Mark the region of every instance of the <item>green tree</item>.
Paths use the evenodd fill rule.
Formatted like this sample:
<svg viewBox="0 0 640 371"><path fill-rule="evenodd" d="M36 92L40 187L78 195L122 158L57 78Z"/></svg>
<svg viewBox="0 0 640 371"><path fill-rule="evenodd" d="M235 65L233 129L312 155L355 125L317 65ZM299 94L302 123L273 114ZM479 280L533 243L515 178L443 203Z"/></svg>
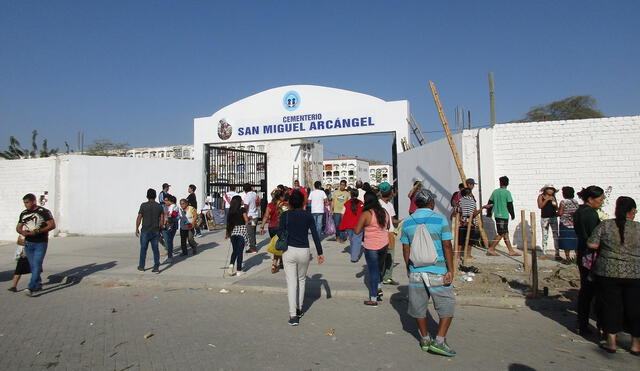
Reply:
<svg viewBox="0 0 640 371"><path fill-rule="evenodd" d="M87 150L84 154L88 155L99 156L118 156L130 148L128 143L115 143L109 140L105 139L97 139L99 140L94 140Z"/></svg>
<svg viewBox="0 0 640 371"><path fill-rule="evenodd" d="M604 117L603 113L596 108L596 100L588 94L581 96L572 96L561 100L555 101L549 104L532 107L527 113L523 121L529 122L534 121L542 121L565 120L576 119L599 118Z"/></svg>
<svg viewBox="0 0 640 371"><path fill-rule="evenodd" d="M10 135L9 142L9 146L7 150L0 152L0 157L6 159L23 159L30 158L49 157L58 153L58 149L57 148L50 150L48 148L47 139L43 139L42 148L39 152L36 138L38 134L37 130L33 130L32 135L32 151L22 148L20 142L14 137Z"/></svg>

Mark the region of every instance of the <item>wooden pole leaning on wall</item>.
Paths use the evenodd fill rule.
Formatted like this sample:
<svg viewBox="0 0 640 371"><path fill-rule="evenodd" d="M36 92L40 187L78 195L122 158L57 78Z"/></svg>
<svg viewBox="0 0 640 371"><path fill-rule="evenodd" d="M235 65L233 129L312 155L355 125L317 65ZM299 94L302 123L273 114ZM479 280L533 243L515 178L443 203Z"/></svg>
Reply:
<svg viewBox="0 0 640 371"><path fill-rule="evenodd" d="M467 187L466 178L461 160L460 160L457 149L450 130L447 119L441 104L435 84L429 80L429 84L434 100L440 118L456 165L462 183ZM482 220L482 216L480 215L479 229L483 242L488 249L489 243L488 238L484 230Z"/></svg>
<svg viewBox="0 0 640 371"><path fill-rule="evenodd" d="M526 228L526 214L525 210L521 210L521 227L522 235L523 257L523 263L525 272L529 272L531 271L529 263L528 252L528 244L527 240L528 240L527 236L528 234Z"/></svg>
<svg viewBox="0 0 640 371"><path fill-rule="evenodd" d="M532 290L531 297L536 298L538 294L538 275L537 256L536 225L536 216L535 212L531 212L530 216L531 236L531 260L532 258L531 267L531 282Z"/></svg>
<svg viewBox="0 0 640 371"><path fill-rule="evenodd" d="M465 239L464 248L464 261L463 259L465 266L467 263L467 261L470 255L470 243L469 245L470 239L470 235L472 227L472 220L471 218L467 224L467 226Z"/></svg>
<svg viewBox="0 0 640 371"><path fill-rule="evenodd" d="M457 272L458 267L458 263L460 258L459 243L458 244L459 239L458 216L458 214L454 214L452 221L453 241L454 260L453 258L453 277L455 277Z"/></svg>

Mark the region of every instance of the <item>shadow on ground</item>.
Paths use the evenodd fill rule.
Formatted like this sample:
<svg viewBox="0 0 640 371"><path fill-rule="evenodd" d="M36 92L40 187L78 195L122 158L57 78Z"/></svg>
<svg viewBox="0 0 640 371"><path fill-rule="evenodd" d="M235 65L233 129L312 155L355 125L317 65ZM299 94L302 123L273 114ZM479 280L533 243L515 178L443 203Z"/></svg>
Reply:
<svg viewBox="0 0 640 371"><path fill-rule="evenodd" d="M408 286L402 285L397 287L397 292L390 296L390 303L397 313L398 315L404 331L416 338L417 340L421 340L415 319L408 314ZM425 313L428 323L429 332L434 339L437 332L438 324L429 310L429 314Z"/></svg>
<svg viewBox="0 0 640 371"><path fill-rule="evenodd" d="M100 264L94 263L76 267L63 272L53 274L48 276L48 280L44 285L42 291L38 292L38 294L33 296L41 296L76 285L82 281L82 279L94 273L110 269L117 265L116 261L109 262Z"/></svg>

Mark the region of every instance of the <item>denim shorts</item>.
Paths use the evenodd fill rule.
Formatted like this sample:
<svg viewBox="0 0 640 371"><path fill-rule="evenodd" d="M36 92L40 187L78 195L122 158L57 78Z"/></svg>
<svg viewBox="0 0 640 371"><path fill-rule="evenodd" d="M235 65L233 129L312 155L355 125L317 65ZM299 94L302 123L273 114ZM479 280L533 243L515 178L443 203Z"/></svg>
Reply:
<svg viewBox="0 0 640 371"><path fill-rule="evenodd" d="M449 318L454 316L455 303L456 301L452 285L428 288L425 284L423 279L420 273L410 273L409 278L409 286L408 291L409 297L408 314L415 318L425 318L430 296L433 300L434 306L439 318Z"/></svg>

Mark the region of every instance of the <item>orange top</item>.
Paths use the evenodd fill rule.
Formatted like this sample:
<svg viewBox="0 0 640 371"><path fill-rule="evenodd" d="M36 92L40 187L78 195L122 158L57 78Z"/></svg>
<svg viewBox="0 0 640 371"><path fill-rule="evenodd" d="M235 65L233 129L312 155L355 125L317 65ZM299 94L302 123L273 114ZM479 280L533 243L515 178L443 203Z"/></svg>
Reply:
<svg viewBox="0 0 640 371"><path fill-rule="evenodd" d="M371 250L379 250L383 248L389 244L389 236L388 229L385 227L389 220L389 215L385 210L385 219L386 221L384 226L379 226L377 219L373 210L370 210L371 214L371 220L369 225L365 226L364 231L364 248Z"/></svg>

